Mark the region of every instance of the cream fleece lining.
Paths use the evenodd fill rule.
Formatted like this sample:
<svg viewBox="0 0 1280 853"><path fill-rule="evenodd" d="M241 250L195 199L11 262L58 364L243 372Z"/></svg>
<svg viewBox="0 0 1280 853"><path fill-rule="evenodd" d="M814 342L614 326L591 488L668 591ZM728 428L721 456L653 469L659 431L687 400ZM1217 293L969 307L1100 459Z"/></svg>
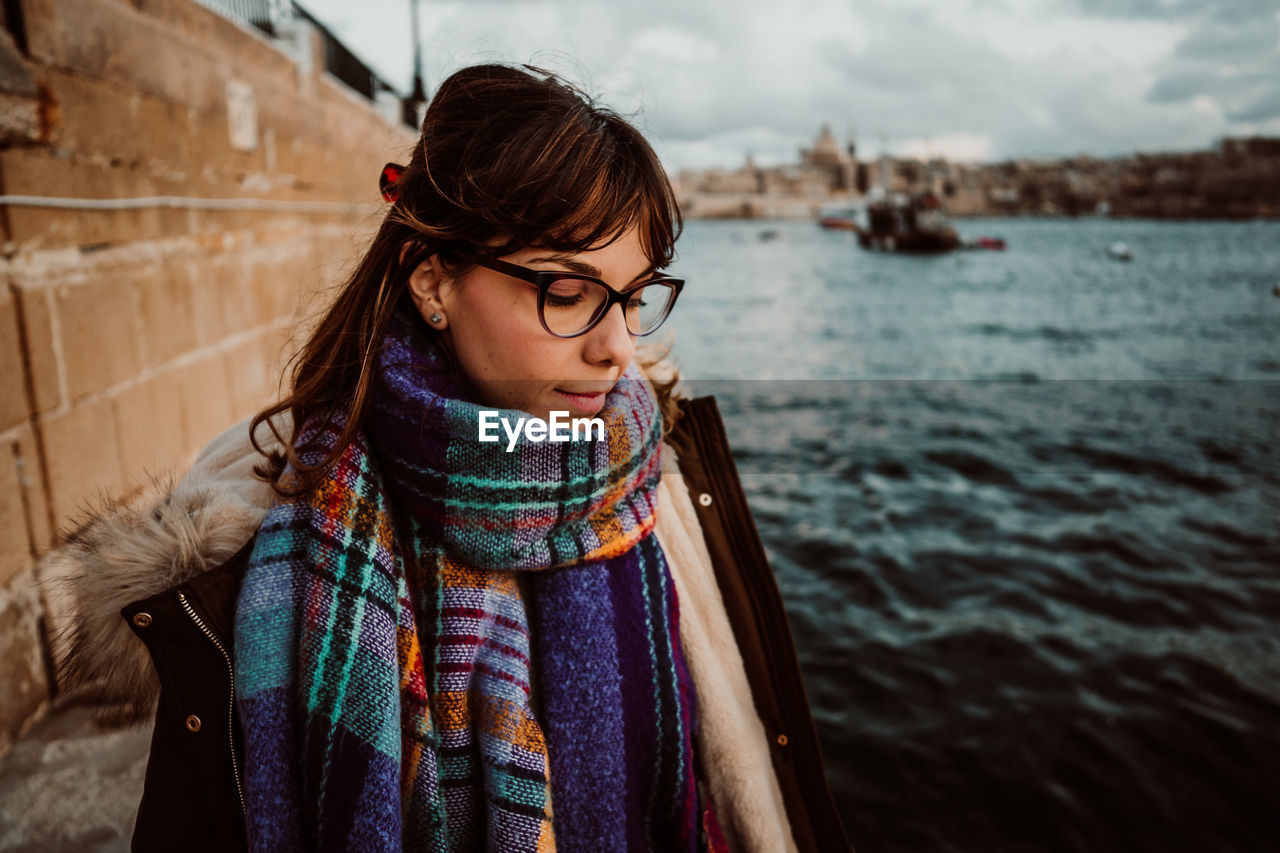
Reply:
<svg viewBox="0 0 1280 853"><path fill-rule="evenodd" d="M662 478L658 492L656 533L668 561L678 597L680 642L696 688L699 719L697 742L716 814L731 850L752 853L772 853L797 851L771 760L767 735L756 711L741 655L728 619L696 513L673 448L662 445Z"/></svg>

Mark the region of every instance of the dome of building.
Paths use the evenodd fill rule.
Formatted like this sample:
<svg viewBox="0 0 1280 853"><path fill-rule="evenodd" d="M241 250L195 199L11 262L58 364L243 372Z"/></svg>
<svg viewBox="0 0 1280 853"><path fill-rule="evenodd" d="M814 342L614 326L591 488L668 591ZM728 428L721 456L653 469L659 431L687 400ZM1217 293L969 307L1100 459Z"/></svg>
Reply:
<svg viewBox="0 0 1280 853"><path fill-rule="evenodd" d="M845 156L828 125L824 123L810 155L811 161L814 165L838 165L844 162Z"/></svg>

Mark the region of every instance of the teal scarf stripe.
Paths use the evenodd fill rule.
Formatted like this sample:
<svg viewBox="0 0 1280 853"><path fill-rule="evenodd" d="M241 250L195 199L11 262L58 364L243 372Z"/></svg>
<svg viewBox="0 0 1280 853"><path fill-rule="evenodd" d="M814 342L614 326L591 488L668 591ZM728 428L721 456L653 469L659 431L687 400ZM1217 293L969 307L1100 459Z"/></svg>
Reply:
<svg viewBox="0 0 1280 853"><path fill-rule="evenodd" d="M504 443L501 454L486 454L492 465L498 468L499 474L472 475L457 472L466 470L479 442L472 437L451 439L445 470L439 470L407 460L397 460L402 469L401 473L426 490L434 490L444 483L448 483L449 493L443 500L449 507L470 508L498 508L523 504L557 504L563 501L584 501L601 490L617 484L620 474L635 467L641 459L646 459L661 442L661 421L652 419L628 434L629 456L602 470L594 470L604 449L595 447L598 442L569 442L562 445L523 443L516 452L506 453ZM571 467L584 469L588 472L563 479L561 470L566 461ZM542 479L529 479L528 468L542 469ZM507 476L517 466L523 469L517 472L523 479L512 479ZM541 447L547 450L541 459L536 451ZM485 496L485 501L478 500L476 496Z"/></svg>
<svg viewBox="0 0 1280 853"><path fill-rule="evenodd" d="M581 478L577 483L561 485L551 482L535 484L522 488L503 487L498 481L475 478L469 483L459 484L439 500L446 509L506 512L563 508L566 516L588 511L592 503L600 500L601 488L616 485L616 479L594 476ZM408 466L405 473L428 478L429 473L415 466ZM622 464L631 464L643 457L638 452ZM645 448L651 453L658 443L655 439Z"/></svg>

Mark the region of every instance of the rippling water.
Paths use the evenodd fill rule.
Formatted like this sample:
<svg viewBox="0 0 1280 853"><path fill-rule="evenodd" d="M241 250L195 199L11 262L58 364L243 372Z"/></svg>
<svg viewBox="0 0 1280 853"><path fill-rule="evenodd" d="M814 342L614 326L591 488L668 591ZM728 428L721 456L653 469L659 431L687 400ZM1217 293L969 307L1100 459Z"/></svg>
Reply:
<svg viewBox="0 0 1280 853"><path fill-rule="evenodd" d="M1280 846L1280 329L1280 223L1191 224L1118 221L974 220L959 223L962 234L1004 236L1011 249L923 258L864 253L848 236L804 223L689 223L675 270L690 280L671 324L688 390L717 395L754 513L788 608L837 803L858 853L886 850L1258 850ZM1133 262L1110 261L1104 249L1118 239L1133 247Z"/></svg>

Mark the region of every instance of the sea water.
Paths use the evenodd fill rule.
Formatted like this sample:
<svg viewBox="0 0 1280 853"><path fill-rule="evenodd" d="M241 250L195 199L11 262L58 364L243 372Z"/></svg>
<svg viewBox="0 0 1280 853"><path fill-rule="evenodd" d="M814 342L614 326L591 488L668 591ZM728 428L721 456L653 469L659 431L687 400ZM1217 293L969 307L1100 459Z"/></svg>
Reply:
<svg viewBox="0 0 1280 853"><path fill-rule="evenodd" d="M1112 220L984 220L957 222L963 236L1003 236L1009 249L920 257L865 252L850 235L803 222L689 222L672 272L688 281L669 326L688 393L717 396L751 507L784 598L837 805L859 853L884 850L1256 850L1280 844L1280 301L1280 223L1182 223ZM1105 251L1118 240L1132 247L1132 261L1115 261Z"/></svg>

